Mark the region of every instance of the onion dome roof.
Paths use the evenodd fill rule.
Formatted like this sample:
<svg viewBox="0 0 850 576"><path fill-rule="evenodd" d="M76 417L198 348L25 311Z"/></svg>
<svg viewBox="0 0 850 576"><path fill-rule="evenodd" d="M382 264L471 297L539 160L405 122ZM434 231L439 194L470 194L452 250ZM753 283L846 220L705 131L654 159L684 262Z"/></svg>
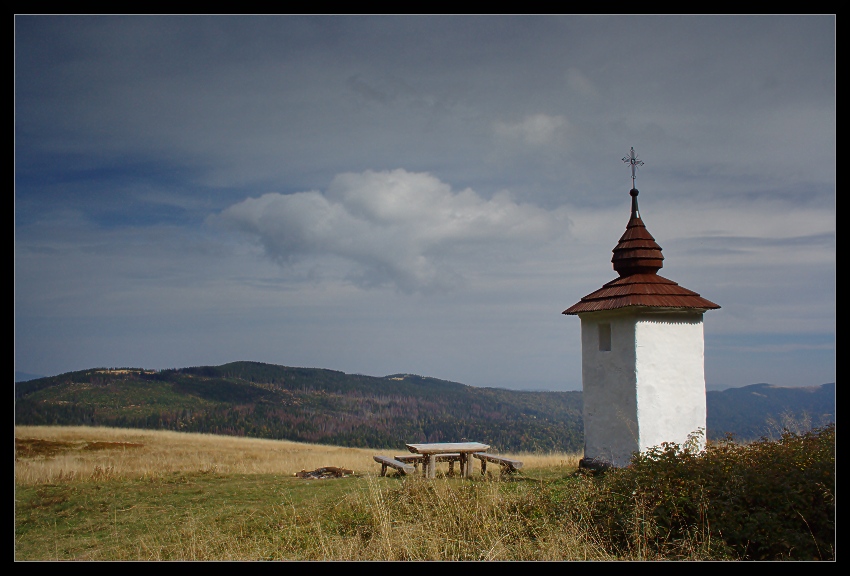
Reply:
<svg viewBox="0 0 850 576"><path fill-rule="evenodd" d="M626 230L613 250L612 265L620 277L589 294L562 313L570 315L631 307L708 310L720 308L720 306L702 297L697 293L680 286L675 282L656 274L662 268L664 259L661 248L647 229L640 216L637 200L638 190L631 188L630 193L632 199L631 214Z"/></svg>

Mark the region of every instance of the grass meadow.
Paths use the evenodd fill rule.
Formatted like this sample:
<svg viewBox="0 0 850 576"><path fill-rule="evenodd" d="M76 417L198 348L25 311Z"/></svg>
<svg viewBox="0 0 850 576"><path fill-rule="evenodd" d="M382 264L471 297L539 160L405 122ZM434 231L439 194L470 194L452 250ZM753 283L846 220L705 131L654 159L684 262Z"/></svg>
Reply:
<svg viewBox="0 0 850 576"><path fill-rule="evenodd" d="M495 534L479 541L483 530L491 531L495 510L485 511L483 505L498 506L500 487L491 474L472 481L446 477L448 464L440 464L436 482L393 474L380 478L380 465L371 459L379 451L283 441L162 431L90 427L19 426L15 428L15 560L307 560L450 559L473 558L514 559ZM505 454L525 462L520 486L577 468L579 454ZM318 480L296 478L295 472L333 466L352 470L351 476ZM476 534L457 533L459 523L474 526ZM423 499L437 518L429 518L415 499ZM393 503L399 489L407 493L404 503ZM446 541L446 530L452 532L452 541Z"/></svg>
<svg viewBox="0 0 850 576"><path fill-rule="evenodd" d="M729 531L738 517L707 497L710 483L693 484L707 465L699 460L668 462L660 452L650 469L638 464L632 472L601 478L578 470L579 454L504 454L525 462L521 472L500 477L496 465L468 480L447 474L448 464L442 464L434 481L391 473L381 478L380 465L371 458L380 451L270 440L148 430L89 427L16 426L15 431L15 560L439 560L708 560L763 559L835 559L828 526L818 527L834 508L834 495L814 510L801 509L789 537L792 544L758 548L721 537L716 524ZM296 472L328 466L352 470L351 476L318 480L295 477ZM814 491L834 490L834 471ZM794 450L822 459L809 445ZM720 510L727 516L715 521L713 510ZM642 491L641 484L662 488Z"/></svg>

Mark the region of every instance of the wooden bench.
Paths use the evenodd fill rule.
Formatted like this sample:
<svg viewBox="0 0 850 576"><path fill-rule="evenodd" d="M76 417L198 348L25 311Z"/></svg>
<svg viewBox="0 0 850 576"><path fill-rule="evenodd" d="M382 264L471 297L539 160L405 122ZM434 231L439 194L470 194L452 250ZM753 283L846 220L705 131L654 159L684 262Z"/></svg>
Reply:
<svg viewBox="0 0 850 576"><path fill-rule="evenodd" d="M402 462L409 463L417 464L421 462L424 456L419 454L409 454L405 455L398 455L394 456L395 459Z"/></svg>
<svg viewBox="0 0 850 576"><path fill-rule="evenodd" d="M381 464L381 476L385 476L388 467L391 467L399 471L403 475L415 473L415 467L412 465L396 459L381 455L377 455L373 457L375 461Z"/></svg>
<svg viewBox="0 0 850 576"><path fill-rule="evenodd" d="M454 463L461 461L460 453L435 454L435 462L449 462L449 473L450 475L454 473ZM423 463L428 456L420 454L409 454L407 455L395 456L395 459L401 462L408 463L413 463L414 469L418 470L419 464Z"/></svg>
<svg viewBox="0 0 850 576"><path fill-rule="evenodd" d="M522 468L523 464L521 461L511 459L493 454L485 453L474 453L473 456L481 461L481 474L486 474L486 462L492 462L500 465L500 473L512 473Z"/></svg>
<svg viewBox="0 0 850 576"><path fill-rule="evenodd" d="M424 456L416 454L412 454L410 455L397 455L393 458L398 461L407 464L412 464L415 472L418 471L418 467L422 462Z"/></svg>

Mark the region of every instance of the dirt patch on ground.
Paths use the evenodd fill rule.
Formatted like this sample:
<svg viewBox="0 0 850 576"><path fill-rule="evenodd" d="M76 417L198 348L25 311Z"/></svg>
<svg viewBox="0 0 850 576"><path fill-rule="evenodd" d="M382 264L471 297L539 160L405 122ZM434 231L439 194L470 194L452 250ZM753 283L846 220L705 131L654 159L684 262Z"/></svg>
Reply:
<svg viewBox="0 0 850 576"><path fill-rule="evenodd" d="M76 443L28 438L19 438L15 437L15 459L40 457L49 458L65 452L82 449L86 451L119 450L144 447L141 443L95 441L91 442Z"/></svg>
<svg viewBox="0 0 850 576"><path fill-rule="evenodd" d="M90 442L82 449L89 451L115 449L138 448L143 447L145 444L124 442L99 442Z"/></svg>
<svg viewBox="0 0 850 576"><path fill-rule="evenodd" d="M15 437L15 458L31 458L40 456L51 457L63 452L69 451L75 448L75 444L69 442L53 441L38 439L23 439Z"/></svg>
<svg viewBox="0 0 850 576"><path fill-rule="evenodd" d="M315 479L339 478L353 474L353 471L337 467L324 467L311 471L301 470L293 475L300 478Z"/></svg>

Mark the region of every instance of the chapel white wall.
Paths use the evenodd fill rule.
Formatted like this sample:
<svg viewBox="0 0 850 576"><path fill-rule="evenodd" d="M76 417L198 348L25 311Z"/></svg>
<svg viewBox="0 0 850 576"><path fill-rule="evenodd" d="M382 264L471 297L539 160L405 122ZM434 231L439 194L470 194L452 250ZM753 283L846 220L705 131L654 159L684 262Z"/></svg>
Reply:
<svg viewBox="0 0 850 576"><path fill-rule="evenodd" d="M647 449L665 442L685 443L689 434L705 428L706 409L704 370L704 338L701 312L680 313L676 312L640 314L627 311L618 313L603 312L581 315L582 350L583 413L585 433L585 457L608 462L616 466L626 466L633 452ZM599 326L602 322L611 324L611 351L599 350Z"/></svg>
<svg viewBox="0 0 850 576"><path fill-rule="evenodd" d="M635 367L635 318L625 316L595 315L581 317L582 335L582 356L583 414L585 438L585 457L610 463L619 466L627 464L631 454L639 449L639 434L637 418L636 372ZM599 351L598 328L600 323L611 323L611 351Z"/></svg>
<svg viewBox="0 0 850 576"><path fill-rule="evenodd" d="M640 318L635 324L637 400L637 415L640 433L639 442L642 451L665 442L685 443L689 435L701 430L704 434L706 424L706 399L704 369L704 337L702 313L696 314L655 314ZM700 439L699 449L704 447L704 435Z"/></svg>

